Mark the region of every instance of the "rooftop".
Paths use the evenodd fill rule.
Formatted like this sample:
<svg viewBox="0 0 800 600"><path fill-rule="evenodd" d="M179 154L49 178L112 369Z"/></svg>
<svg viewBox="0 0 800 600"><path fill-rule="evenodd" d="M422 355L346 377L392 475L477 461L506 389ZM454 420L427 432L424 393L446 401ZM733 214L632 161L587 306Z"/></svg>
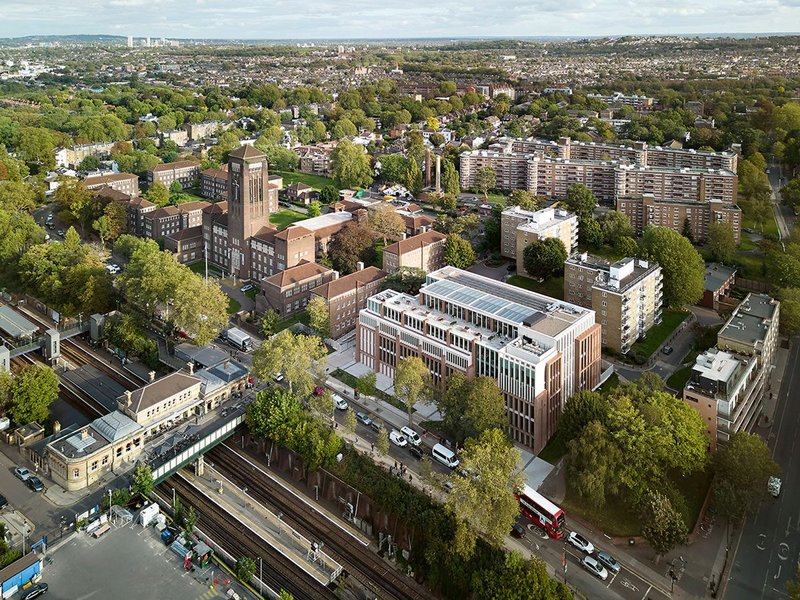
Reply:
<svg viewBox="0 0 800 600"><path fill-rule="evenodd" d="M421 248L447 239L447 235L434 230L430 230L425 232L399 241L389 245L384 248L384 254L388 253L397 255L404 254L415 249Z"/></svg>
<svg viewBox="0 0 800 600"><path fill-rule="evenodd" d="M755 349L761 349L773 317L779 305L777 301L766 295L750 293L738 306L718 334L718 341L725 338L751 346Z"/></svg>
<svg viewBox="0 0 800 600"><path fill-rule="evenodd" d="M266 284L275 286L282 288L302 282L314 277L330 272L330 269L315 262L303 261L296 265L269 277L262 281L262 287Z"/></svg>
<svg viewBox="0 0 800 600"><path fill-rule="evenodd" d="M289 226L288 230L299 227L312 231L316 231L330 226L343 225L352 219L352 213L345 211L331 213L303 220L300 222Z"/></svg>
<svg viewBox="0 0 800 600"><path fill-rule="evenodd" d="M706 266L704 282L705 280L705 290L710 290L715 291L720 289L731 277L735 276L737 269L716 263L708 263Z"/></svg>
<svg viewBox="0 0 800 600"><path fill-rule="evenodd" d="M709 381L726 382L730 381L742 361L731 353L712 348L699 355L693 368L696 373Z"/></svg>
<svg viewBox="0 0 800 600"><path fill-rule="evenodd" d="M659 265L641 259L625 258L612 263L606 259L585 253L572 254L567 260L565 264L591 269L597 271L594 286L612 290L616 293L623 293L652 273L660 269Z"/></svg>
<svg viewBox="0 0 800 600"><path fill-rule="evenodd" d="M131 392L131 409L134 413L138 413L145 409L181 392L189 389L200 382L196 377L180 372L175 372L159 379L140 388Z"/></svg>
<svg viewBox="0 0 800 600"><path fill-rule="evenodd" d="M38 332L38 327L15 311L10 306L4 305L0 305L0 330L12 337L16 339L26 337L30 337Z"/></svg>
<svg viewBox="0 0 800 600"><path fill-rule="evenodd" d="M229 154L229 158L246 159L266 159L266 155L255 147L249 144L245 144L233 150Z"/></svg>
<svg viewBox="0 0 800 600"><path fill-rule="evenodd" d="M325 299L330 300L360 287L369 283L381 280L385 278L388 273L374 266L370 266L363 269L321 285L311 290L312 293Z"/></svg>

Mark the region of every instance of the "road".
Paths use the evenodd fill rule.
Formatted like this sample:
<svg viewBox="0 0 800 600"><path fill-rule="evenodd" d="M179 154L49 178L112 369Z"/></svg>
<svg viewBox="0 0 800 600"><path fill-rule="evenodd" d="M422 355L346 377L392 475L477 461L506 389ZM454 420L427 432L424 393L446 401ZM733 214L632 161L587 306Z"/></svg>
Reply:
<svg viewBox="0 0 800 600"><path fill-rule="evenodd" d="M779 164L773 162L769 164L768 173L768 179L772 190L771 197L781 239L790 238L790 231L794 226L795 217L790 209L782 205L780 195L780 189L786 182Z"/></svg>
<svg viewBox="0 0 800 600"><path fill-rule="evenodd" d="M756 514L746 521L736 550L725 597L729 600L787 599L785 584L793 575L795 566L800 558L800 449L798 445L798 432L800 428L800 408L797 403L800 396L800 339L794 338L779 396L772 427L767 441L773 450L773 457L782 469L782 492L778 499L770 498L762 502Z"/></svg>

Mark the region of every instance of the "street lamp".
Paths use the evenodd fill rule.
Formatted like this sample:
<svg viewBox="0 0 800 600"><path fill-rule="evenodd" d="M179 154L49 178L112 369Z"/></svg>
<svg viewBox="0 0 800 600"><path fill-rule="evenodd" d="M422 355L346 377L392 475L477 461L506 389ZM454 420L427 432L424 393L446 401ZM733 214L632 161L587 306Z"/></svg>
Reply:
<svg viewBox="0 0 800 600"><path fill-rule="evenodd" d="M109 503L108 515L110 519L111 512L112 498L112 490L109 487L108 491Z"/></svg>
<svg viewBox="0 0 800 600"><path fill-rule="evenodd" d="M65 527L66 521L65 517L62 515L60 519L60 539L63 538L63 532Z"/></svg>
<svg viewBox="0 0 800 600"><path fill-rule="evenodd" d="M26 553L26 541L27 537L30 532L30 531L26 525L23 531L23 549L22 553L24 557Z"/></svg>
<svg viewBox="0 0 800 600"><path fill-rule="evenodd" d="M175 489L171 487L172 491L173 501L172 506L173 504L173 509L175 508L176 500L176 496Z"/></svg>
<svg viewBox="0 0 800 600"><path fill-rule="evenodd" d="M263 570L262 557L259 556L259 593L263 598Z"/></svg>

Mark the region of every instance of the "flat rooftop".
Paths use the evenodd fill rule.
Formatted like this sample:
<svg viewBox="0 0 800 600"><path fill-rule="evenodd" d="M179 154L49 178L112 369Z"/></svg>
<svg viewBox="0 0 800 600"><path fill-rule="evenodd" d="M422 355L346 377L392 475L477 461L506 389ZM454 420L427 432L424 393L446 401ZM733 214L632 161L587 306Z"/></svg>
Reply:
<svg viewBox="0 0 800 600"><path fill-rule="evenodd" d="M352 213L345 211L340 211L342 212L331 213L299 221L289 226L289 228L299 226L311 231L315 231L330 226L343 224L352 220Z"/></svg>
<svg viewBox="0 0 800 600"><path fill-rule="evenodd" d="M754 346L764 341L778 303L767 295L750 293L745 299L735 310L718 334L718 338L726 338L746 344Z"/></svg>
<svg viewBox="0 0 800 600"><path fill-rule="evenodd" d="M715 291L720 289L730 278L736 274L737 269L716 263L708 263L705 270L704 283L705 290L710 290Z"/></svg>
<svg viewBox="0 0 800 600"><path fill-rule="evenodd" d="M12 337L16 339L27 337L31 337L39 331L39 327L18 313L9 306L5 305L0 305L0 330Z"/></svg>
<svg viewBox="0 0 800 600"><path fill-rule="evenodd" d="M704 352L697 357L693 370L707 380L721 382L727 382L731 380L742 361L733 354L723 351L715 349L711 349Z"/></svg>

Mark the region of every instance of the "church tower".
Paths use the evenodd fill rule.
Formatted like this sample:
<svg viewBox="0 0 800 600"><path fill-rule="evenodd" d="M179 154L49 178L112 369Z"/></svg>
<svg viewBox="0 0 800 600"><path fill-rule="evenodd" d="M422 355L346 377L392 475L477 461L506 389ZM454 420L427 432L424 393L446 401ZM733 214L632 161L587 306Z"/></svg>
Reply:
<svg viewBox="0 0 800 600"><path fill-rule="evenodd" d="M265 154L250 145L245 145L230 152L228 174L228 246L230 254L230 269L241 278L250 279L250 238L264 227L270 225L269 220L270 213L277 210L277 193L270 193L267 158Z"/></svg>

